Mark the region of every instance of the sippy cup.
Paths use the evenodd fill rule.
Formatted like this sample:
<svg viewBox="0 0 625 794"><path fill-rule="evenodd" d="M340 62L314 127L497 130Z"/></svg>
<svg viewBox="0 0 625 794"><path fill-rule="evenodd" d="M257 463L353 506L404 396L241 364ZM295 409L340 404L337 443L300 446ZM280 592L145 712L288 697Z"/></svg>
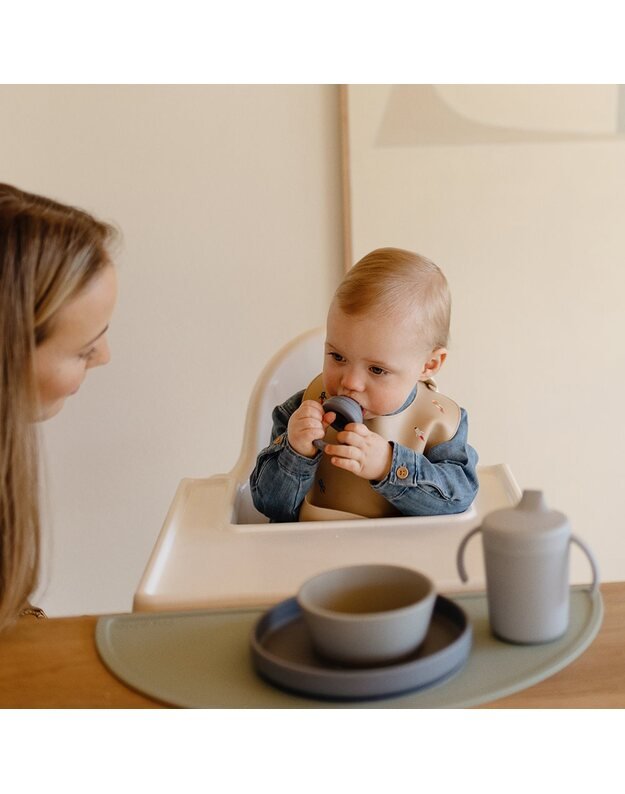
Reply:
<svg viewBox="0 0 625 794"><path fill-rule="evenodd" d="M526 644L547 642L558 638L567 631L569 619L569 548L572 541L584 551L590 563L593 576L591 589L594 594L598 586L598 567L592 552L581 540L571 533L570 525L565 515L547 507L541 491L525 490L517 507L497 510L485 516L482 526L472 530L462 540L457 553L457 567L462 582L468 579L464 565L464 551L470 538L478 532L482 533L490 627L495 635L507 641Z"/></svg>
<svg viewBox="0 0 625 794"><path fill-rule="evenodd" d="M361 423L363 420L363 414L362 409L358 402L349 397L343 396L334 396L329 398L323 403L323 407L326 413L335 412L336 416L335 420L331 425L335 430L340 431L344 429L347 424L354 423ZM325 448L326 442L322 440L315 440L312 445L321 450Z"/></svg>

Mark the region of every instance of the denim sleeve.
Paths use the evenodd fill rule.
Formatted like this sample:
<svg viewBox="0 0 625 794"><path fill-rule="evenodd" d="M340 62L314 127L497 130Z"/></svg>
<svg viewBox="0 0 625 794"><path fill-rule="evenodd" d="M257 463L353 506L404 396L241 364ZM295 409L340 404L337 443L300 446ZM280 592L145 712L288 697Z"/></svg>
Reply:
<svg viewBox="0 0 625 794"><path fill-rule="evenodd" d="M302 390L274 409L272 415L273 424L270 444L260 452L250 478L251 495L256 509L274 522L282 522L297 521L300 506L306 494L312 486L316 470L322 453L318 452L314 458L308 458L297 453L288 443L287 434L288 421L293 412L301 405L303 394Z"/></svg>
<svg viewBox="0 0 625 794"><path fill-rule="evenodd" d="M452 439L434 446L422 454L394 442L391 468L389 474L383 480L371 483L373 489L391 503L404 515L422 516L460 513L468 508L477 494L478 484L476 469L478 458L476 451L467 443L468 421L466 411L461 408L461 418L457 432Z"/></svg>

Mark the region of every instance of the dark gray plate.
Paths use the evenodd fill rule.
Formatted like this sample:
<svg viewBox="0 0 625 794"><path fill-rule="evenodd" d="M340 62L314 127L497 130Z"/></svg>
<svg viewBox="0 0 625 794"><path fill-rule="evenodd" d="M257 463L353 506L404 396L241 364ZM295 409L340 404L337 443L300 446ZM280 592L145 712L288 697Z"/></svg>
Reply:
<svg viewBox="0 0 625 794"><path fill-rule="evenodd" d="M379 698L427 687L442 682L459 671L468 659L472 642L472 630L465 612L454 602L442 596L437 596L430 628L424 642L414 653L398 662L382 666L359 668L336 665L323 659L315 654L301 611L295 597L285 600L264 614L256 624L251 635L251 650L254 667L263 678L282 688L309 696L345 700Z"/></svg>

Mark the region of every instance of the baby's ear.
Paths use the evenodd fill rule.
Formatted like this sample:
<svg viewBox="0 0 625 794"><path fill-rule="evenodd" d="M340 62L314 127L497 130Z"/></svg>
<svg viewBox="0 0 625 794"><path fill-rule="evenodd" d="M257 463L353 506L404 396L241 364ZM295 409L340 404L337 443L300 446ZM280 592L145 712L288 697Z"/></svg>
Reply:
<svg viewBox="0 0 625 794"><path fill-rule="evenodd" d="M434 376L441 368L447 356L447 350L443 346L432 351L429 355L423 367L421 375L424 379Z"/></svg>

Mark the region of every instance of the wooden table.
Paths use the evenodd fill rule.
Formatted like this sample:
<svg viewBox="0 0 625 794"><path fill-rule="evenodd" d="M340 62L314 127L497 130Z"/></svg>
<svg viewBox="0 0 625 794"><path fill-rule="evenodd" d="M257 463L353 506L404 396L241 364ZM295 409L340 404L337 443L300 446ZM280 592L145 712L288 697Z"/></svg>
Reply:
<svg viewBox="0 0 625 794"><path fill-rule="evenodd" d="M95 645L94 635L97 616L40 620L33 617L22 617L16 625L0 637L0 708L159 708L161 704L128 688L110 673L100 661ZM591 646L577 659L565 669L536 685L511 696L486 704L485 708L625 708L625 582L602 584L605 612L603 625Z"/></svg>

